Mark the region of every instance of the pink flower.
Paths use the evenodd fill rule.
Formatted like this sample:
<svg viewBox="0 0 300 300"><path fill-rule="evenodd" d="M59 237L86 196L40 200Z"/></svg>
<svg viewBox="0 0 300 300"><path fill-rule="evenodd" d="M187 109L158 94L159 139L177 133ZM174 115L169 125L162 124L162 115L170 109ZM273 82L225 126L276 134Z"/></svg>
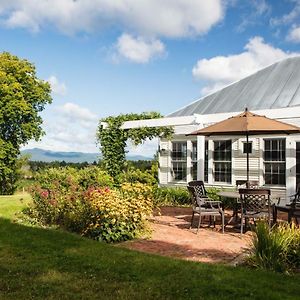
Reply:
<svg viewBox="0 0 300 300"><path fill-rule="evenodd" d="M110 190L107 186L104 190L106 193L110 192Z"/></svg>
<svg viewBox="0 0 300 300"><path fill-rule="evenodd" d="M48 198L49 194L50 193L46 190L45 190L40 193L41 197L46 198Z"/></svg>

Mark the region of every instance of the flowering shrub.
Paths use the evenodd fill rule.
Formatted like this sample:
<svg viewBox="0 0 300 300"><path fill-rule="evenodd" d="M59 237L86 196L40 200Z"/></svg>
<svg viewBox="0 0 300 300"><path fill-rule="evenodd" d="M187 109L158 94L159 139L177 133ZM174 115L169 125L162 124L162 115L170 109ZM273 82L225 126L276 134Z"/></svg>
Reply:
<svg viewBox="0 0 300 300"><path fill-rule="evenodd" d="M146 185L138 183L134 184L125 183L118 189L113 189L109 187L91 187L85 190L83 187L69 180L67 184L59 186L57 182L52 183L52 189L48 189L39 185L33 188L31 192L33 199L33 205L26 212L30 217L38 223L44 225L56 225L67 230L101 241L110 242L116 242L131 239L144 232L147 228L147 218L152 214L153 204L152 188Z"/></svg>
<svg viewBox="0 0 300 300"><path fill-rule="evenodd" d="M123 182L136 183L141 183L145 184L152 185L152 186L157 185L157 177L156 179L152 171L148 170L143 171L139 169L132 167L130 168L124 172L123 172L117 177L117 181L123 183Z"/></svg>
<svg viewBox="0 0 300 300"><path fill-rule="evenodd" d="M36 181L40 184L42 188L53 190L58 188L61 191L66 192L72 189L72 187L77 186L77 189L85 190L89 187L106 187L104 186L112 187L114 183L112 178L109 174L98 167L91 166L79 170L71 167L51 168L38 173L35 177Z"/></svg>
<svg viewBox="0 0 300 300"><path fill-rule="evenodd" d="M91 221L83 234L98 240L109 242L113 242L131 239L134 238L144 231L147 227L146 219L152 213L153 203L151 188L142 184L123 184L120 190L102 189L98 189L91 191L88 198L90 203L92 214Z"/></svg>

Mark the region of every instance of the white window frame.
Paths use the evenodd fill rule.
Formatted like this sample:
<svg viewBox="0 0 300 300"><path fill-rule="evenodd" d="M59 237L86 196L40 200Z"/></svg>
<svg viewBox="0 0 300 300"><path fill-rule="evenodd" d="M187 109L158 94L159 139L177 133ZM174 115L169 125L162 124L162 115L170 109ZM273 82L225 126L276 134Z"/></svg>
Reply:
<svg viewBox="0 0 300 300"><path fill-rule="evenodd" d="M213 179L214 183L224 185L224 184L229 185L233 184L232 183L233 178L233 160L232 155L233 157L232 140L230 139L214 139L212 145L213 152L212 156L213 164ZM215 142L228 142L228 140L231 144L231 160L229 161L215 161L214 157L215 149ZM218 163L229 163L230 161L231 167L231 178L230 182L226 181L217 181L215 178L215 164Z"/></svg>
<svg viewBox="0 0 300 300"><path fill-rule="evenodd" d="M277 137L275 138L263 138L263 177L264 185L268 186L272 186L285 187L287 182L286 177L287 152L287 142L286 138L281 138ZM278 140L283 140L285 143L285 160L283 161L266 161L265 158L265 142L268 141L280 141ZM276 184L277 183L266 183L266 164L284 164L284 171L285 169L284 178L285 182Z"/></svg>
<svg viewBox="0 0 300 300"><path fill-rule="evenodd" d="M188 141L183 141L177 140L171 142L171 174L172 182L187 182L188 178ZM186 148L186 152L185 159L181 159L177 160L176 158L174 161L173 156L173 150L174 144L185 144ZM173 166L173 163L181 163L185 164L186 173L184 178L180 179L175 179L174 173L175 174Z"/></svg>

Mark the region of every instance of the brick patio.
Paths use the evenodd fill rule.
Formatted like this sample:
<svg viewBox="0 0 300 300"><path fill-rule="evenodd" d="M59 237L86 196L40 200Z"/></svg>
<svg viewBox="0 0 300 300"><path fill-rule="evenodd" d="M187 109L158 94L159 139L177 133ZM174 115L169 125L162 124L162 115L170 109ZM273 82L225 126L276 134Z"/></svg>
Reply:
<svg viewBox="0 0 300 300"><path fill-rule="evenodd" d="M239 230L235 229L231 226L226 227L224 235L221 232L220 220L217 220L216 228L208 227L208 220L203 222L202 227L196 235L196 228L198 220L196 216L193 229L189 229L192 213L190 208L163 207L161 210L161 215L155 215L151 223L151 227L153 231L150 239L143 239L124 242L119 246L140 251L189 260L213 263L232 263L249 248L250 237L251 233L249 232L241 236Z"/></svg>

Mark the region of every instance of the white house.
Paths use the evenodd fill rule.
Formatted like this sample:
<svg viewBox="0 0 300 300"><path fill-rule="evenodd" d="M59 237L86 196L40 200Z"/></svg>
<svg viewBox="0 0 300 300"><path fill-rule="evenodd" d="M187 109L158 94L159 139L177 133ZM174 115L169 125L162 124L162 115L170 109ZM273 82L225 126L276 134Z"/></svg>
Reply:
<svg viewBox="0 0 300 300"><path fill-rule="evenodd" d="M234 187L236 180L246 179L246 155L243 151L244 136L205 137L199 136L185 136L189 133L242 112L246 107L253 112L288 123L300 126L300 57L294 57L278 62L216 92L200 99L170 114L166 118L153 120L135 121L126 122L122 128L128 128L144 126L165 126L170 125L174 126L175 133L171 141L160 139L159 180L161 185L184 185L188 182L195 179L204 180L208 186ZM295 193L296 184L300 182L300 133L291 135L259 135L249 137L252 144L252 152L250 156L250 180L258 180L261 186L269 187L284 196Z"/></svg>

